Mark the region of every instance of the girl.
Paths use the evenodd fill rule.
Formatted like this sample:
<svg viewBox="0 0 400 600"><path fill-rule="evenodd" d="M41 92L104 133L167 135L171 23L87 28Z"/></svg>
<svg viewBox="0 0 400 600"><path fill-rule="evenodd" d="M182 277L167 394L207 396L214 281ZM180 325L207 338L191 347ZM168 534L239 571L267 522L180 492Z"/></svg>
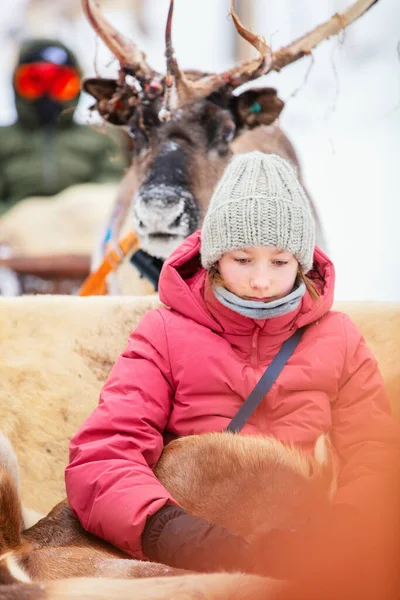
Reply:
<svg viewBox="0 0 400 600"><path fill-rule="evenodd" d="M376 362L359 331L347 315L331 311L334 287L334 265L314 244L314 224L307 199L292 167L278 156L255 152L233 157L213 195L202 230L189 237L164 264L160 279L160 298L167 307L149 311L131 335L127 349L119 357L101 393L100 402L72 440L66 482L69 503L85 528L134 556L145 557L178 567L199 570L246 568L249 564L247 543L229 531L185 513L152 473L165 443L174 437L224 430L239 409L285 341L299 328L307 326L300 342L272 388L242 430L246 434L269 435L311 451L319 434L329 431L340 465L340 477L333 507L342 514L361 509L372 490L378 490L391 449L398 443L398 430L389 413L389 404Z"/></svg>

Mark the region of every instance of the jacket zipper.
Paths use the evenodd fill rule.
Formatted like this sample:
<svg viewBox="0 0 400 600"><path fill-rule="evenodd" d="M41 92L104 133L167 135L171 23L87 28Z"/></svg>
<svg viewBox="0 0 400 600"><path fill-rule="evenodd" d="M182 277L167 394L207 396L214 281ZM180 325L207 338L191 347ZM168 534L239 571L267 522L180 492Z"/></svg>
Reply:
<svg viewBox="0 0 400 600"><path fill-rule="evenodd" d="M259 359L258 355L259 343L259 339L260 327L256 326L252 336L251 360L251 366L254 367L258 367Z"/></svg>
<svg viewBox="0 0 400 600"><path fill-rule="evenodd" d="M44 189L47 194L53 194L56 192L57 174L56 154L54 130L53 126L45 126L43 133L44 150L43 153L43 185Z"/></svg>

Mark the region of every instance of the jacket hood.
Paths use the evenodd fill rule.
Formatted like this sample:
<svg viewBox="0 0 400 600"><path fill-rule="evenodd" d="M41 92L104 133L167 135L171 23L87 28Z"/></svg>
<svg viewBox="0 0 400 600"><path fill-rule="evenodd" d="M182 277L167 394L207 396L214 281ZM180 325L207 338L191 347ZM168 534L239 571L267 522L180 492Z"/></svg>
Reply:
<svg viewBox="0 0 400 600"><path fill-rule="evenodd" d="M22 64L33 62L42 62L47 59L46 54L47 49L49 56L48 61L75 67L81 77L82 73L81 68L75 55L69 48L59 41L45 38L34 38L25 40L20 47L17 63L14 68L13 77L18 67ZM17 93L13 84L16 109L19 123L26 127L31 128L42 127L37 112L37 101L30 101L23 98ZM79 100L79 95L71 101L59 103L62 112L57 121L57 126L65 127L72 123L74 112ZM60 51L56 57L57 49ZM54 59L50 58L53 53Z"/></svg>
<svg viewBox="0 0 400 600"><path fill-rule="evenodd" d="M219 303L210 289L207 271L201 267L200 252L201 231L197 231L186 239L164 263L160 276L159 287L159 294L161 301L172 309L191 319L217 332L222 332L227 330L236 331L254 327L254 321L247 317L237 314ZM335 273L333 263L317 246L314 252L314 262L312 270L308 273L308 277L312 280L318 290L320 296L315 302L307 291L298 309L289 314L289 321L287 315L266 320L272 322L276 325L280 322L291 329L307 325L319 319L330 310L333 302Z"/></svg>

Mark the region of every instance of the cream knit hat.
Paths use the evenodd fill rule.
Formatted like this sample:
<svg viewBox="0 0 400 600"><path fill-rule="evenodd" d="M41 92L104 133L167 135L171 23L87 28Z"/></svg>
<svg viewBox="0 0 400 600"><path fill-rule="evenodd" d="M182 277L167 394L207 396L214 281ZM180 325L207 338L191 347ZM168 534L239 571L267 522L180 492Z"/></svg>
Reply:
<svg viewBox="0 0 400 600"><path fill-rule="evenodd" d="M293 168L288 162L276 155L254 152L237 155L231 160L214 192L204 219L201 236L201 264L207 269L214 265L224 253L232 250L254 246L272 246L291 253L296 257L306 274L312 267L315 242L315 226L308 200Z"/></svg>

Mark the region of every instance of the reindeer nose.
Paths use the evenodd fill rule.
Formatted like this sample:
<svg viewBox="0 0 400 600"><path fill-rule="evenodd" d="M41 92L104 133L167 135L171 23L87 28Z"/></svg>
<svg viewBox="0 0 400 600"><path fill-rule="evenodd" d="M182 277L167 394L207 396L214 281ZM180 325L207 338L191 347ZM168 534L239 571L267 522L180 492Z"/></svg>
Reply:
<svg viewBox="0 0 400 600"><path fill-rule="evenodd" d="M157 232L169 231L179 227L183 223L184 211L177 203L176 207L169 205L167 209L163 208L163 215L154 213L151 207L146 206L147 210L135 210L134 214L134 218L139 230L146 231L146 233L151 234ZM175 207L178 210L174 210Z"/></svg>
<svg viewBox="0 0 400 600"><path fill-rule="evenodd" d="M181 229L185 223L185 215L188 211L188 200L193 202L192 195L186 190L169 187L163 185L156 188L149 188L140 193L136 199L134 205L134 216L135 226L139 234L143 233L147 235L170 233L175 233L177 229ZM190 232L180 232L186 235Z"/></svg>
<svg viewBox="0 0 400 600"><path fill-rule="evenodd" d="M164 185L150 187L144 190L139 194L138 201L150 209L153 208L156 210L171 208L175 207L180 204L183 204L183 191L181 188L177 188Z"/></svg>

